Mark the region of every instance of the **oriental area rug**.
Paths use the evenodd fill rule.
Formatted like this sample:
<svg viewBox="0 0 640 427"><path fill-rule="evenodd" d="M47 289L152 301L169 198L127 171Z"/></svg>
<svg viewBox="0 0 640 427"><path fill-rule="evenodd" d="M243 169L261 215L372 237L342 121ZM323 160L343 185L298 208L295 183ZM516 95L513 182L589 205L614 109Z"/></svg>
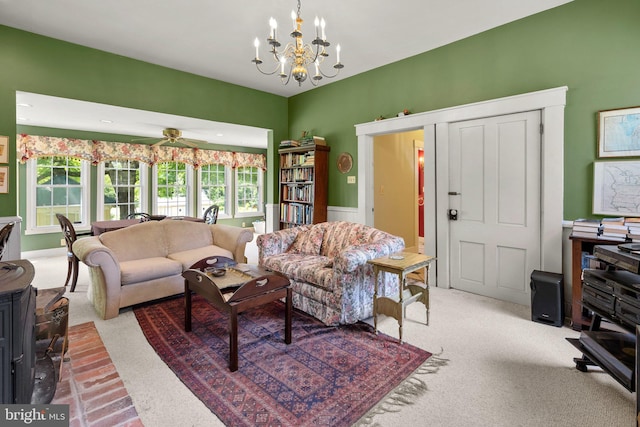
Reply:
<svg viewBox="0 0 640 427"><path fill-rule="evenodd" d="M181 380L226 426L319 426L348 426L371 418L386 405L395 405L399 402L410 403L411 398L424 393L427 385L419 377L421 373L434 373L438 364L430 364L428 358L442 360L428 352L380 333L375 336L372 326L362 323L337 327L327 327L315 319L294 309L292 324L292 344L284 344L284 304L278 301L240 314L238 322L239 371L229 372L229 351L228 316L209 305L200 295L194 295L192 303L192 333L184 332L184 298L178 298L136 307L134 311L142 330L153 348ZM401 389L399 397L393 395Z"/></svg>

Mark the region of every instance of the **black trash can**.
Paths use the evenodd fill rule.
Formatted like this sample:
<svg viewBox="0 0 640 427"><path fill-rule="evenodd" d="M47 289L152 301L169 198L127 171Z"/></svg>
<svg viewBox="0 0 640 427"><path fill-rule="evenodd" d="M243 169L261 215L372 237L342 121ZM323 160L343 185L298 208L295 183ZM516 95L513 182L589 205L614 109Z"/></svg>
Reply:
<svg viewBox="0 0 640 427"><path fill-rule="evenodd" d="M562 274L534 270L531 275L530 288L531 286L531 315L533 321L559 327L563 326L564 320L564 282Z"/></svg>

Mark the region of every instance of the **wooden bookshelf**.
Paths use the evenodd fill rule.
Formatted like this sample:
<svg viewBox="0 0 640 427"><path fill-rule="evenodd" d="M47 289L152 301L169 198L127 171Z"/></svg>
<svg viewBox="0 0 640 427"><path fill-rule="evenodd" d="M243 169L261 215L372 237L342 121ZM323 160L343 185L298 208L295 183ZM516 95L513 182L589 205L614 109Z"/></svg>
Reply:
<svg viewBox="0 0 640 427"><path fill-rule="evenodd" d="M282 148L278 150L280 167L279 171L280 213L280 229L285 229L302 225L319 223L327 220L328 184L328 161L330 146L311 144L297 147Z"/></svg>

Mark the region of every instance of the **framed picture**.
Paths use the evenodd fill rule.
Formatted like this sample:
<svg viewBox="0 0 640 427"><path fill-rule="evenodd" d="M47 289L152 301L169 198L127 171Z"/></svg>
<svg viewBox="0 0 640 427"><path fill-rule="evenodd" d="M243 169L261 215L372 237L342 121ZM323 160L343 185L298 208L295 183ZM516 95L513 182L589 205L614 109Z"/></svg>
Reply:
<svg viewBox="0 0 640 427"><path fill-rule="evenodd" d="M628 160L624 161L598 161L594 162L594 180L593 203L593 213L597 214L619 216L640 216L640 160Z"/></svg>
<svg viewBox="0 0 640 427"><path fill-rule="evenodd" d="M2 166L4 167L0 167L0 193L8 193L8 174L9 170L8 166Z"/></svg>
<svg viewBox="0 0 640 427"><path fill-rule="evenodd" d="M627 108L610 110L598 111L598 157L617 157L640 156L640 107Z"/></svg>
<svg viewBox="0 0 640 427"><path fill-rule="evenodd" d="M9 140L8 136L0 136L0 163L8 163Z"/></svg>

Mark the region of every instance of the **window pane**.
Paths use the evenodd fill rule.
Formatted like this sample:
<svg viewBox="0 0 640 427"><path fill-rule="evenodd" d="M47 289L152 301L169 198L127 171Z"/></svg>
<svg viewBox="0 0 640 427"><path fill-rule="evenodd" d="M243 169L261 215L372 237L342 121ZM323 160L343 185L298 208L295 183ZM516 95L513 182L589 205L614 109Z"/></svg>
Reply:
<svg viewBox="0 0 640 427"><path fill-rule="evenodd" d="M53 157L42 157L37 159L35 171L36 177L29 176L30 182L35 177L35 207L36 227L58 225L55 213L60 213L68 217L72 222L77 223L83 222L82 213L83 197L81 160L67 157L57 156Z"/></svg>
<svg viewBox="0 0 640 427"><path fill-rule="evenodd" d="M182 163L172 162L159 163L157 169L157 202L158 210L157 214L171 216L182 216L186 214L187 210L186 202L187 186L186 165Z"/></svg>
<svg viewBox="0 0 640 427"><path fill-rule="evenodd" d="M104 184L103 193L104 208L103 217L106 219L121 219L126 218L129 214L141 211L142 201L141 203L142 185L140 178L140 162L128 160L110 161L104 163Z"/></svg>
<svg viewBox="0 0 640 427"><path fill-rule="evenodd" d="M212 205L217 205L219 208L219 213L228 213L226 205L226 193L227 183L225 182L226 174L224 165L217 164L202 166L200 172L201 176L200 181L201 188L200 193L201 207L202 211L200 212L201 216L207 208Z"/></svg>
<svg viewBox="0 0 640 427"><path fill-rule="evenodd" d="M260 194L262 190L260 187L260 172L258 168L252 167L240 167L236 169L237 185L237 205L238 213L254 213L262 212L260 198Z"/></svg>

